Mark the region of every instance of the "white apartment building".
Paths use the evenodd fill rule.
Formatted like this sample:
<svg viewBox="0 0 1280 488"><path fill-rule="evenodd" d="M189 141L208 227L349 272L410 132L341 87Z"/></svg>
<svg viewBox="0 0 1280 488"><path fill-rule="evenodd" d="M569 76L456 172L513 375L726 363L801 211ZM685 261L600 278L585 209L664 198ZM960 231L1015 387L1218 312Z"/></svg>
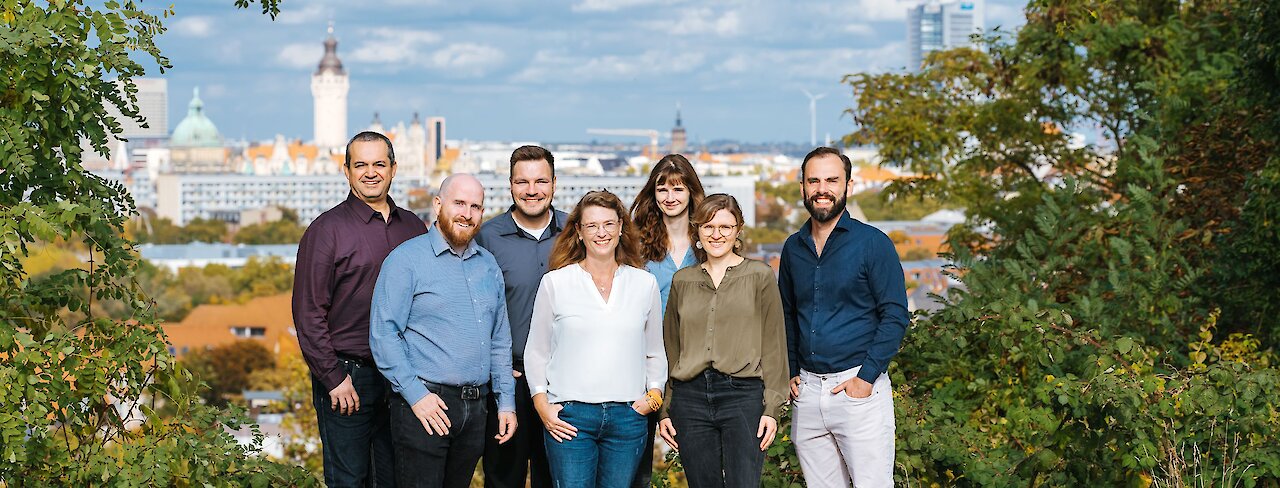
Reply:
<svg viewBox="0 0 1280 488"><path fill-rule="evenodd" d="M306 225L325 211L343 201L350 191L349 183L344 177L336 175L275 175L267 176L232 174L160 174L156 180L156 211L158 217L167 218L179 226L197 218L211 219L218 215L237 214L243 210L280 206L297 212L301 224ZM406 203L409 188L421 185L422 181L398 177L391 186L391 197L401 204Z"/></svg>

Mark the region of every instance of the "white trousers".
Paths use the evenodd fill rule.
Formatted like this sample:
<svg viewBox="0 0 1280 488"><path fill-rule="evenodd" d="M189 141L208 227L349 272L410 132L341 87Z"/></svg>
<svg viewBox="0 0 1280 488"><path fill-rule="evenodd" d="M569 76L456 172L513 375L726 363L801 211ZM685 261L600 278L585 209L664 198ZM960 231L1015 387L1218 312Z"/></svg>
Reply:
<svg viewBox="0 0 1280 488"><path fill-rule="evenodd" d="M817 374L802 370L800 392L793 404L792 436L807 486L811 488L875 488L892 486L895 449L895 425L891 383L887 374L881 374L874 383L871 397L856 399L841 391L834 394L830 391L857 374L861 366L838 373Z"/></svg>

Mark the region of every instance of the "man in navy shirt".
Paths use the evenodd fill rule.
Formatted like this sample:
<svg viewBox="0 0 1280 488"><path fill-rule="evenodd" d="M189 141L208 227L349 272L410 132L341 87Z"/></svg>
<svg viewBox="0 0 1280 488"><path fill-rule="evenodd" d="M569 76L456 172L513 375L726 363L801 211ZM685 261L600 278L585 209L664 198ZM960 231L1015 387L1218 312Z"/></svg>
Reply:
<svg viewBox="0 0 1280 488"><path fill-rule="evenodd" d="M476 242L492 253L502 271L512 339L512 374L515 378L515 411L519 428L510 442L499 443L496 438L500 424L497 414L496 399L491 395L489 400L488 437L483 458L485 488L525 488L527 471L531 488L550 488L552 484L543 439L541 419L534 408L524 372L523 354L528 335L535 297L542 277L546 272L551 250L564 225L566 214L553 208L552 204L555 188L554 157L547 149L538 146L528 145L515 149L510 158L510 190L514 203L508 211L485 222L476 238Z"/></svg>
<svg viewBox="0 0 1280 488"><path fill-rule="evenodd" d="M909 322L903 271L892 241L878 229L852 219L844 209L850 188L851 161L834 148L820 147L807 154L801 168L802 191L811 219L785 242L778 274L786 325L791 375L791 393L794 400L792 434L807 486L814 488L891 486L894 457L894 410L887 366L898 350Z"/></svg>

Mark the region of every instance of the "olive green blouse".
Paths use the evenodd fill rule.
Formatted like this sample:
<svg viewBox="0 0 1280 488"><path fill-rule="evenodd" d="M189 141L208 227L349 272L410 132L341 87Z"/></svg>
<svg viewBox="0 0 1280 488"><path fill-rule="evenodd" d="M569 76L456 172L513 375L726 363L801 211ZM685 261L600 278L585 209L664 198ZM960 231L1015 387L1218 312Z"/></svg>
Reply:
<svg viewBox="0 0 1280 488"><path fill-rule="evenodd" d="M788 366L786 335L779 288L772 268L759 261L748 259L728 269L719 286L715 287L709 274L702 266L688 266L674 274L664 318L663 334L671 379L683 381L691 380L707 368L738 378L762 378L764 383L764 414L777 419L780 407L786 399ZM671 383L668 381L661 416L665 419L671 399Z"/></svg>

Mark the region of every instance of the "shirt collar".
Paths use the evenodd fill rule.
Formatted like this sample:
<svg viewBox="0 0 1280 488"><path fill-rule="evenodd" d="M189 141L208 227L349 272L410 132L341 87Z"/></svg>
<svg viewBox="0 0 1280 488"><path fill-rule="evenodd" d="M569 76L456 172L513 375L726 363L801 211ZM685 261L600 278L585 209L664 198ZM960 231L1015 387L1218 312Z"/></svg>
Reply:
<svg viewBox="0 0 1280 488"><path fill-rule="evenodd" d="M508 211L494 218L489 225L497 225L498 235L515 235L519 233L520 229L515 223L513 213L517 210L514 204L509 207ZM553 216L549 225L552 229L551 236L558 235L563 229L567 215L551 206L548 210ZM533 236L536 241L542 236Z"/></svg>
<svg viewBox="0 0 1280 488"><path fill-rule="evenodd" d="M438 223L432 224L429 229L427 235L434 256L440 256L446 252L452 252L452 248L446 241L441 230L437 227ZM460 257L465 260L478 253L478 247L474 239L472 239L462 253Z"/></svg>
<svg viewBox="0 0 1280 488"><path fill-rule="evenodd" d="M361 199L356 196L353 191L349 191L347 198L344 202L359 219L365 223L369 223L380 214ZM392 198L388 195L387 200L390 209L388 215L389 220L398 218L397 213L402 210L394 203Z"/></svg>

